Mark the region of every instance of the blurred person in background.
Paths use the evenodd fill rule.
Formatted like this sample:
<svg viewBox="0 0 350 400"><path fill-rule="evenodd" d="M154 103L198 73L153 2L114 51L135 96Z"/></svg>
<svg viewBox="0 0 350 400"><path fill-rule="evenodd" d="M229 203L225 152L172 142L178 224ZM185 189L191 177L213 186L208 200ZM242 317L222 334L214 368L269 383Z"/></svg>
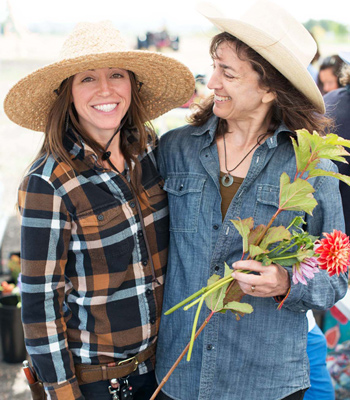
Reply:
<svg viewBox="0 0 350 400"><path fill-rule="evenodd" d="M339 54L344 61L344 65L340 75L340 84L344 86L325 95L324 99L326 107L326 112L329 117L333 118L335 127L333 132L346 139L350 139L350 52L344 52ZM340 191L342 196L344 216L345 216L346 230L347 235L350 235L350 187L340 181ZM350 164L342 163L337 163L338 168L340 173L345 174L350 176ZM349 156L347 159L350 162Z"/></svg>
<svg viewBox="0 0 350 400"><path fill-rule="evenodd" d="M323 95L332 91L333 90L337 89L342 86L340 82L340 75L342 68L344 64L343 60L337 55L333 55L325 58L320 66L318 76L318 85L320 90Z"/></svg>
<svg viewBox="0 0 350 400"><path fill-rule="evenodd" d="M187 67L172 58L155 53L131 50L111 23L107 21L98 24L84 23L78 24L63 45L60 60L36 71L19 81L8 93L4 105L8 117L18 125L45 133L43 146L20 186L18 200L21 216L22 312L26 346L36 372L49 399L64 400L110 400L113 395L142 400L149 399L155 387L154 356L161 311L164 278L167 262L168 230L168 207L162 179L155 164L156 138L149 121L187 101L194 91L194 79Z"/></svg>

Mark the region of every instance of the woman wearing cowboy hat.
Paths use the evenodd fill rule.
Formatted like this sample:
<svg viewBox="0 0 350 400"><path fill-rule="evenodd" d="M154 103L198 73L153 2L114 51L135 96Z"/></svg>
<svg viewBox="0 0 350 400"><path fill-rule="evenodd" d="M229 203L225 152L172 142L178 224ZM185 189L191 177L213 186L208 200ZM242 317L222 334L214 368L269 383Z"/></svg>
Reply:
<svg viewBox="0 0 350 400"><path fill-rule="evenodd" d="M185 66L173 59L155 53L128 50L118 31L108 22L96 24L84 23L78 25L65 42L59 61L38 70L18 82L10 91L5 100L5 113L18 125L46 133L42 149L19 189L19 206L22 217L21 255L22 263L22 308L27 350L31 357L34 368L50 399L111 399L113 395L131 399L131 385L134 399L148 399L154 388L153 356L160 318L164 276L167 261L168 227L167 201L155 163L154 133L148 121L187 101L194 91L194 78Z"/></svg>
<svg viewBox="0 0 350 400"><path fill-rule="evenodd" d="M280 175L284 172L293 177L296 171L296 161L290 138L296 129L316 130L322 134L329 122L324 116L323 99L307 68L316 50L316 44L304 27L276 4L260 0L240 20L232 19L206 4L200 10L221 32L212 39L210 50L214 69L208 85L214 94L192 115L191 124L163 135L160 142L158 161L169 203L170 227L169 259L163 307L167 310L206 285L209 278L213 273L223 276L225 262L237 269L248 270L254 274L234 273L246 301L253 306L254 312L237 321L230 313L216 314L195 341L191 361L181 361L163 388L159 399L194 400L262 400L301 399L309 385L309 367L306 350L307 334L306 310L313 308L328 309L346 293L347 277L330 277L322 270L306 285L295 285L291 279L291 270L277 265L263 266L257 261L240 261L242 254L242 238L231 223L232 219L254 217L255 226L268 223L278 206ZM312 217L301 212L289 211L278 215L275 225L288 226L293 217L300 215L307 223L308 233L318 236L336 229L345 229L337 180L323 176L313 181L317 206ZM159 383L188 343L195 312L195 306L184 312L175 312L162 318L157 349L156 375ZM334 164L322 159L322 169L336 171ZM208 314L201 312L198 323L199 327ZM275 310L283 298L285 303L280 311Z"/></svg>

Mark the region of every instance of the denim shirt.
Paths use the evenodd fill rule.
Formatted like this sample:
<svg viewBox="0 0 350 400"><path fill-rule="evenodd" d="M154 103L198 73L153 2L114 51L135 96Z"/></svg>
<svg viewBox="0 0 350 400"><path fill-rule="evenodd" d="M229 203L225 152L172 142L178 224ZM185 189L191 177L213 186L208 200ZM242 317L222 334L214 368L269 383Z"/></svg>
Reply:
<svg viewBox="0 0 350 400"><path fill-rule="evenodd" d="M285 171L293 180L296 170L296 161L288 130L283 124L254 153L248 173L230 205L223 221L220 208L219 165L217 147L214 139L218 119L214 116L202 127L185 126L174 130L161 137L158 162L161 174L165 180L164 190L168 193L170 220L170 243L163 312L206 285L209 278L214 273L223 276L225 260L230 265L242 257L242 240L230 219L253 217L256 225L267 224L277 209L279 200L279 181L281 173ZM277 302L272 298L260 298L247 295L242 299L253 306L254 312L237 320L231 312L215 314L195 342L190 363L184 358L164 386L163 390L170 398L178 400L248 400L277 400L309 386L309 366L306 352L307 332L306 311L311 308L321 310L329 308L347 292L347 276L329 277L326 271L320 271L307 285L291 283L291 292L281 310L277 310ZM294 216L301 215L307 222L307 229L311 234L319 236L334 229L345 230L338 181L327 176L309 179L315 190L314 196L318 203L311 217L302 212L283 211L273 224L288 226ZM168 316L162 316L157 351L156 373L159 383L176 360L189 341L196 307L192 307L188 311L178 310ZM327 170L336 171L335 165L328 160L322 160L320 167ZM199 320L197 329L210 313L204 304Z"/></svg>

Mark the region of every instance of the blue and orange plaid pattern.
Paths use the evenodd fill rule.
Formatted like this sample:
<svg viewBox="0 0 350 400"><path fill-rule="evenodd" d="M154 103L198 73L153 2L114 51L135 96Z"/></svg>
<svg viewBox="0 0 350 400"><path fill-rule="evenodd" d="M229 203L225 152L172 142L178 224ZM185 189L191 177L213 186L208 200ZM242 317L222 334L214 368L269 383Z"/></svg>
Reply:
<svg viewBox="0 0 350 400"><path fill-rule="evenodd" d="M168 212L166 195L162 188L162 180L155 165L154 147L150 145L140 159L142 171L142 191L140 204L154 267L154 279L135 199L125 176L96 167L96 155L71 133L65 147L79 165L79 172L73 170L65 163L56 161L52 155L42 163L38 162L24 179L19 189L18 202L22 218L21 243L22 275L22 313L27 349L38 375L51 399L63 399L72 398L79 399L81 395L74 373L74 363L100 364L130 357L147 348L156 338L160 320L164 277L167 260L168 232ZM149 360L139 365L136 373L141 374L148 372L153 368Z"/></svg>

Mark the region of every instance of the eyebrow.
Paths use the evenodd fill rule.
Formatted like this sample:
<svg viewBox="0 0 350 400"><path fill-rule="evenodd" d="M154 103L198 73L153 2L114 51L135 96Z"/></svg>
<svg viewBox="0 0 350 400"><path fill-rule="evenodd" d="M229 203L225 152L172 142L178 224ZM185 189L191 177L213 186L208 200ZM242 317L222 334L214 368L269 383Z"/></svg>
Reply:
<svg viewBox="0 0 350 400"><path fill-rule="evenodd" d="M219 62L218 64L222 69L227 70L232 70L234 72L238 72L231 66L229 66L225 64Z"/></svg>

